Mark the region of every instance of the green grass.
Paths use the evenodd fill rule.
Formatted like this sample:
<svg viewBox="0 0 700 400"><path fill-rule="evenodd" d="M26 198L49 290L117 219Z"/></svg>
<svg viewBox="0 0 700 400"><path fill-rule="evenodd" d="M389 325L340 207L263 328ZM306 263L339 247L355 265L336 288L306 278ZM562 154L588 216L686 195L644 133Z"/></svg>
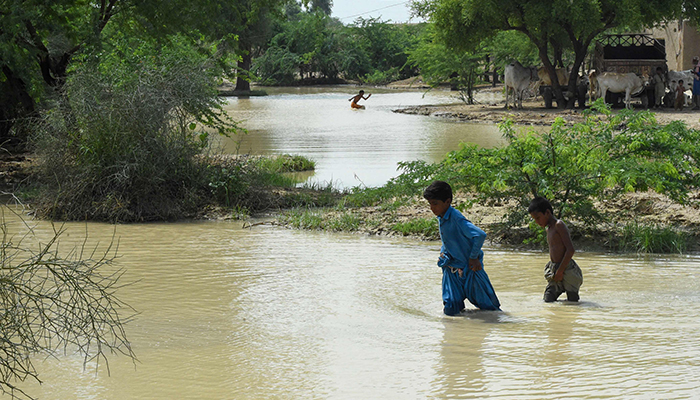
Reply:
<svg viewBox="0 0 700 400"><path fill-rule="evenodd" d="M339 232L350 232L357 231L361 223L361 218L349 212L345 212L337 215L333 215L327 214L328 209L312 209L296 208L282 213L279 219L281 223L286 224L297 229L315 230L319 230Z"/></svg>
<svg viewBox="0 0 700 400"><path fill-rule="evenodd" d="M634 251L640 253L682 253L686 250L689 238L687 234L668 226L664 226L656 224L641 224L634 222L626 224L622 229L620 240L618 246L621 251Z"/></svg>
<svg viewBox="0 0 700 400"><path fill-rule="evenodd" d="M309 159L303 156L297 155L282 154L277 156L261 159L260 166L262 169L278 173L280 173L310 171L315 169L315 161Z"/></svg>
<svg viewBox="0 0 700 400"><path fill-rule="evenodd" d="M317 230L322 230L324 226L324 221L319 210L314 211L307 209L298 208L286 211L280 215L280 220L282 223L298 229Z"/></svg>
<svg viewBox="0 0 700 400"><path fill-rule="evenodd" d="M405 222L397 223L391 226L392 230L400 233L405 236L412 235L421 235L425 237L434 238L439 237L439 232L438 225L435 218L418 218Z"/></svg>

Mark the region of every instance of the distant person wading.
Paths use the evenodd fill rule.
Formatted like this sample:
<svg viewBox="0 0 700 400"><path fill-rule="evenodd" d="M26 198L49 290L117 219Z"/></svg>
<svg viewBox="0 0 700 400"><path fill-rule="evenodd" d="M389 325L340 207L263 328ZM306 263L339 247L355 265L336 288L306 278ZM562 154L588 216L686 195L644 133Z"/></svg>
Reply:
<svg viewBox="0 0 700 400"><path fill-rule="evenodd" d="M357 104L361 99L367 100L371 95L371 93L369 94L365 97L364 95L364 91L360 89L359 94L358 94L350 98L348 101L351 101L351 108L356 109L363 109L366 107L362 105Z"/></svg>

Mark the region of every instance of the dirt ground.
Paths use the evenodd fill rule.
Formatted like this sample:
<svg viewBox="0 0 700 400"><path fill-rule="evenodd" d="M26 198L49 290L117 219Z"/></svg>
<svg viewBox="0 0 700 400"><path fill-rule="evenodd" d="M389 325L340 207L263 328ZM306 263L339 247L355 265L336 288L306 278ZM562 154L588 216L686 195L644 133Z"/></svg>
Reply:
<svg viewBox="0 0 700 400"><path fill-rule="evenodd" d="M469 105L459 102L402 108L393 111L399 113L423 115L452 119L464 122L485 123L500 123L506 116L512 119L519 125L551 125L555 118L560 117L571 123L581 122L583 118L580 109L547 109L541 96L524 99L522 109L505 109L505 100L502 84L495 87L487 86L480 87L476 95L477 104ZM700 129L700 111L692 111L687 108L682 111L664 108L652 110L658 122L662 124L666 124L676 120L684 121L689 128ZM399 88L425 88L424 84L420 78L412 78L412 80L403 81L389 86ZM632 107L641 108L641 102L632 100Z"/></svg>

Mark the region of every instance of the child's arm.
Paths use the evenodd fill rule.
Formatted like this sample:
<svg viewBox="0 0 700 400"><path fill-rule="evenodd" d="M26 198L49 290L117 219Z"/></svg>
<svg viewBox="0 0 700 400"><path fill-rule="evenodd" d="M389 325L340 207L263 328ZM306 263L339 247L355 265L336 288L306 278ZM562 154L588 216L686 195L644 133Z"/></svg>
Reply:
<svg viewBox="0 0 700 400"><path fill-rule="evenodd" d="M554 229L561 239L561 243L565 250L565 251L558 268L553 278L554 282L558 282L563 280L564 273L569 264L573 257L575 251L570 235L568 228L565 223L560 220L555 224Z"/></svg>
<svg viewBox="0 0 700 400"><path fill-rule="evenodd" d="M467 221L466 226L465 235L469 238L472 244L468 262L469 268L474 271L480 271L483 267L479 258L482 253L482 247L486 237L486 233L471 222Z"/></svg>

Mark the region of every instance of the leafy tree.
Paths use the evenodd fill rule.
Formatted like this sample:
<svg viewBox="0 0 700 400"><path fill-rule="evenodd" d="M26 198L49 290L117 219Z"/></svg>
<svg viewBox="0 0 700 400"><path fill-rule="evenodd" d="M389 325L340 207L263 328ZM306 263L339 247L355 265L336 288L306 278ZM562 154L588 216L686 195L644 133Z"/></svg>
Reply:
<svg viewBox="0 0 700 400"><path fill-rule="evenodd" d="M548 1L502 0L475 1L471 0L426 0L416 2L416 11L435 23L441 38L450 47L472 49L484 39L493 36L500 31L521 31L537 47L540 60L550 75L558 104L565 104L563 94L556 78L555 65L550 54L550 49L554 50L555 61L565 45L573 49L575 56L571 71L568 90L575 93L576 77L591 43L597 35L612 27L621 26L642 27L683 15L685 2L694 6L694 2L681 0L666 1L656 0L634 0L622 2L614 0L583 0L579 1L559 0Z"/></svg>
<svg viewBox="0 0 700 400"><path fill-rule="evenodd" d="M336 81L342 76L353 78L369 71L371 67L369 58L352 34L350 30L337 21L322 13L302 13L296 18L281 24L280 32L272 38L265 53L254 61L253 70L263 83L270 84L292 84L299 76L302 80L320 78L331 82Z"/></svg>
<svg viewBox="0 0 700 400"><path fill-rule="evenodd" d="M231 11L229 12L232 31L237 37L237 46L239 57L237 68L237 76L235 90L245 92L250 90L250 82L252 78L250 74L253 56L262 52L262 48L268 41L273 34L272 27L275 21L282 18L281 7L282 0L246 0L232 3Z"/></svg>
<svg viewBox="0 0 700 400"><path fill-rule="evenodd" d="M606 217L605 211L597 208L595 201L615 198L626 192L654 190L680 203L689 202L688 192L700 188L700 149L695 144L700 138L700 131L688 129L681 121L662 126L657 123L651 113L645 111L637 113L627 110L613 115L600 98L593 107L600 115L587 111L586 122L568 126L560 118L545 133L535 132L517 133L511 121L502 124L501 129L507 142L506 146L490 149L479 148L474 145L465 145L461 150L450 153L442 165L447 179L478 195L476 201L491 204L498 203L511 204L507 222L509 227L523 223L527 216L527 205L534 196L544 196L551 200L560 217L564 216L592 225L599 219ZM421 166L407 168L413 173L425 174Z"/></svg>
<svg viewBox="0 0 700 400"><path fill-rule="evenodd" d="M199 51L208 51L222 62L234 49L246 56L257 43L255 37L265 30L269 10L276 10L283 0L236 2L225 0L207 0L194 2L187 0L106 0L102 2L66 0L45 1L41 0L7 0L0 3L0 87L2 94L0 101L0 140L14 139L10 134L15 122L32 115L40 108L45 100L61 95L61 88L67 79L71 64L77 55L99 55L108 31L122 31L166 45L169 37L175 34L186 37L193 43L216 43L217 47L201 46ZM238 49L234 45L237 34L243 41ZM224 63L211 66L224 70L229 67Z"/></svg>
<svg viewBox="0 0 700 400"><path fill-rule="evenodd" d="M399 80L415 75L408 62L408 51L418 45L418 34L422 26L400 25L387 23L375 18L364 19L359 17L355 22L352 31L370 60L373 70L388 71L394 68L398 70Z"/></svg>
<svg viewBox="0 0 700 400"><path fill-rule="evenodd" d="M311 12L321 11L327 15L331 15L332 10L333 2L332 0L310 0L310 4Z"/></svg>
<svg viewBox="0 0 700 400"><path fill-rule="evenodd" d="M409 52L409 61L418 67L425 82L434 87L447 82L451 82L452 86L464 91L464 100L469 104L473 104L473 93L477 78L479 66L485 54L478 52L456 51L449 51L442 43L435 41L433 27L428 27L421 37L422 39L417 47Z"/></svg>
<svg viewBox="0 0 700 400"><path fill-rule="evenodd" d="M76 61L57 106L43 113L31 141L40 161L36 177L40 191L33 204L40 216L64 220L84 219L114 221L139 221L171 219L191 214L202 204L207 190L204 166L197 157L207 143L207 128L226 134L232 129L221 109L221 100L216 95L217 70L212 60L184 37L170 37L168 46L116 33L109 42L108 52L98 59L85 56Z"/></svg>

